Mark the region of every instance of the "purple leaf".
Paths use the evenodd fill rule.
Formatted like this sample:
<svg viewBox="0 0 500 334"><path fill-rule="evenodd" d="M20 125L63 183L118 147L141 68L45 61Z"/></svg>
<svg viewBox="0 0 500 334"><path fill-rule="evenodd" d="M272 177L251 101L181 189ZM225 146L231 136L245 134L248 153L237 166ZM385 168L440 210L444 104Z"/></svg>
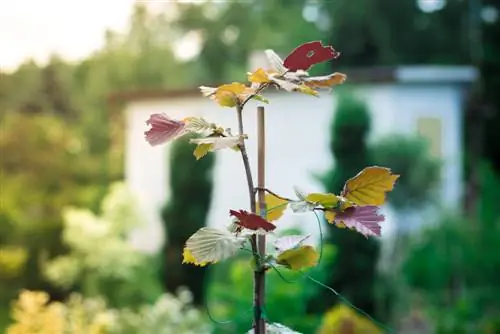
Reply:
<svg viewBox="0 0 500 334"><path fill-rule="evenodd" d="M183 134L185 127L185 123L181 121L175 120L171 118L166 114L162 113L163 114L152 114L146 122L147 125L151 125L151 129L145 132L145 137L148 142L151 146L156 146L167 142Z"/></svg>
<svg viewBox="0 0 500 334"><path fill-rule="evenodd" d="M353 229L362 234L366 237L369 236L381 236L381 226L378 224L386 219L382 214L378 213L378 206L357 206L348 208L342 212L338 213L335 218L335 222L339 223L343 223L347 228Z"/></svg>

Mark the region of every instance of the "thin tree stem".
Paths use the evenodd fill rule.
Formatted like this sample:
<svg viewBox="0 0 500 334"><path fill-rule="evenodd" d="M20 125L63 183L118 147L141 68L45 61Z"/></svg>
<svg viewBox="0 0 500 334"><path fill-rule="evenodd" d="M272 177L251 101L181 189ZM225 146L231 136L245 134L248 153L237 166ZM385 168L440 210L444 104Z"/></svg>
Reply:
<svg viewBox="0 0 500 334"><path fill-rule="evenodd" d="M246 149L246 145L243 139L239 146L242 157L243 162L246 175L248 189L250 202L250 208L252 213L256 213L256 207L254 191L254 185L248 155ZM239 135L242 136L244 135L243 120L242 114L243 110L242 106L238 104L237 106L238 126Z"/></svg>
<svg viewBox="0 0 500 334"><path fill-rule="evenodd" d="M261 255L259 251L256 234L251 237L251 243L252 251L257 268L254 272L254 323L253 325L255 334L265 334L265 323L262 317L262 312L264 289L264 278L265 270L261 268ZM244 166L247 182L250 204L251 213L256 213L257 211L255 196L255 191L252 173L251 172L250 164L245 142L243 139L239 146ZM240 136L244 136L243 115L243 103L236 105L237 110L238 130Z"/></svg>

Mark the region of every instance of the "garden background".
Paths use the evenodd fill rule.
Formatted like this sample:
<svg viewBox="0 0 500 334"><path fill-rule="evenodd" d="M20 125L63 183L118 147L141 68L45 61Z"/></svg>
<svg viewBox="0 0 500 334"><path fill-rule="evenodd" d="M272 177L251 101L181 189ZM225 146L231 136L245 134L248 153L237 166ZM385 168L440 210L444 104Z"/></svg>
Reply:
<svg viewBox="0 0 500 334"><path fill-rule="evenodd" d="M500 333L500 252L496 251L500 238L500 69L500 3L495 0L342 0L330 1L289 0L249 1L156 1L131 3L126 29L102 31L103 46L77 60L54 53L45 61L27 58L17 65L0 69L0 329L12 333L32 333L36 325L44 333L55 333L62 327L72 333L244 333L251 325L251 274L247 257L229 261L212 268L195 268L180 264L182 244L191 233L205 224L213 188L212 169L217 155L209 155L196 163L187 140L176 143L170 161L171 191L177 195L165 204L162 212L167 242L156 254L146 254L133 248L126 236L141 223L132 195L124 185L124 144L118 140L126 129L108 99L113 92L137 89L179 89L212 83L244 81L251 52L271 48L283 55L305 41L322 40L342 52L341 58L318 69L318 73L337 71L349 74L349 68L382 67L401 65L474 65L481 75L470 88L463 116L463 205L458 210L438 212L429 226L398 237L388 265L380 266L381 242L344 231L326 231L324 260L311 275L336 289L353 303L385 324L404 333ZM334 163L321 180L326 191L337 192L343 183L368 164L385 165L402 175L388 201L401 211L435 203L434 188L439 181L440 163L431 153L428 143L420 137L388 137L369 144L366 140L373 121L364 102L351 93L341 91L331 128L329 145ZM291 284L270 272L266 317L305 333L352 333L342 324L349 323L360 333L376 331L374 325L331 293L312 283ZM16 31L8 26L9 5L0 4L2 53L16 49ZM9 12L20 20L36 10L28 6ZM104 17L116 8L94 6L94 11ZM64 8L59 12L39 11L38 17L64 16ZM206 307L217 320L231 320L223 325L208 319ZM288 280L297 280L290 272Z"/></svg>

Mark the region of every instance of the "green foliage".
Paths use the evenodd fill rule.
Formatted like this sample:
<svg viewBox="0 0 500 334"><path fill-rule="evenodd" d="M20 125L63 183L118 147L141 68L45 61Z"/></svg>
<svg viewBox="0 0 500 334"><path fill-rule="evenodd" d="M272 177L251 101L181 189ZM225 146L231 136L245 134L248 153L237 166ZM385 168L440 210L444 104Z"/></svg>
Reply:
<svg viewBox="0 0 500 334"><path fill-rule="evenodd" d="M477 222L479 225L453 215L444 215L436 226L429 228L411 240L408 254L403 265L403 276L410 289L417 291L425 300L439 333L481 332L485 326L494 325L493 320L499 316L498 311L500 305L498 299L500 293L498 271L500 267L500 257L496 251L500 238L499 219L496 220L496 228L491 229L482 221Z"/></svg>
<svg viewBox="0 0 500 334"><path fill-rule="evenodd" d="M340 292L354 304L370 314L374 312L374 298L375 268L379 252L378 242L372 238L367 239L361 235L346 229L339 229L329 224L329 233L325 243L335 245L337 252L336 260L328 270L329 274L325 283ZM340 93L337 107L331 127L331 135L330 148L335 160L335 166L323 177L323 182L326 192L339 193L347 180L371 163L366 142L370 127L370 116L365 104L349 92ZM316 313L325 311L338 302L335 296L321 294L313 299L309 304L309 310Z"/></svg>
<svg viewBox="0 0 500 334"><path fill-rule="evenodd" d="M375 164L391 168L394 173L402 175L393 191L388 194L388 198L391 204L397 209L402 209L409 208L416 209L436 198L432 196L440 177L440 161L430 155L428 144L423 138L417 137L411 137L403 135L391 135L380 140L372 146L370 148Z"/></svg>
<svg viewBox="0 0 500 334"><path fill-rule="evenodd" d="M0 131L0 150L2 154L0 165L0 182L2 190L0 194L0 244L4 247L21 250L27 257L15 276L0 277L0 299L2 304L12 298L18 288L23 287L46 290L55 292L43 279L40 265L43 259L59 255L65 250L60 240L62 222L60 209L69 205L91 207L99 197L101 172L101 163L98 157L92 156L89 152L86 138L79 135L74 125L55 116L39 114L8 113L2 115L2 131Z"/></svg>
<svg viewBox="0 0 500 334"><path fill-rule="evenodd" d="M62 238L69 251L45 263L44 274L50 282L65 290L78 289L86 296L102 296L113 306L131 306L154 301L161 291L155 270L154 261L150 257L140 253L130 244L127 236L132 229L140 225L141 221L136 211L136 205L133 198L126 188L124 184L118 183L111 186L109 193L103 201L99 217L88 210L72 208L65 209L63 213L64 223Z"/></svg>
<svg viewBox="0 0 500 334"><path fill-rule="evenodd" d="M209 154L202 159L196 160L193 155L194 146L188 142L195 137L189 135L177 140L172 146L169 159L170 169L169 179L170 183L171 198L163 209L161 213L165 228L166 236L163 252L164 259L163 270L163 281L168 291L175 291L181 286L186 286L193 293L194 303L199 305L204 299L204 290L206 269L182 264L182 256L185 241L200 228L206 225L207 217L211 202L213 184L212 172L215 161L215 154Z"/></svg>
<svg viewBox="0 0 500 334"><path fill-rule="evenodd" d="M366 0L341 0L337 1L324 1L324 11L332 20L329 32L329 41L342 46L344 54L350 56L340 60L340 66L369 66L384 65L437 63L446 64L469 63L469 41L463 36L467 36L467 27L456 22L456 17L463 17L468 11L467 3L459 0L453 0L447 1L443 9L430 13L426 13L418 8L417 2L411 1L382 0L376 1Z"/></svg>

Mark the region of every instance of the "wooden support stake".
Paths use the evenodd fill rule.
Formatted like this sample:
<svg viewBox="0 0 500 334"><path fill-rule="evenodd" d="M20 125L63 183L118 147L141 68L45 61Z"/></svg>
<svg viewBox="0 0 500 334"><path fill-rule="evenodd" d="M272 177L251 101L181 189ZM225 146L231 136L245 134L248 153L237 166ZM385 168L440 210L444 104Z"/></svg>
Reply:
<svg viewBox="0 0 500 334"><path fill-rule="evenodd" d="M263 190L265 187L265 112L264 107L259 106L257 110L258 154L257 186L258 188L258 203L260 215L264 218L266 217L265 191ZM255 273L255 310L256 315L255 332L257 334L265 334L266 330L265 329L266 325L265 320L262 316L262 313L265 302L265 271L260 264L259 267ZM264 259L266 251L266 239L264 235L259 235L257 239L258 253L262 263L263 258Z"/></svg>

